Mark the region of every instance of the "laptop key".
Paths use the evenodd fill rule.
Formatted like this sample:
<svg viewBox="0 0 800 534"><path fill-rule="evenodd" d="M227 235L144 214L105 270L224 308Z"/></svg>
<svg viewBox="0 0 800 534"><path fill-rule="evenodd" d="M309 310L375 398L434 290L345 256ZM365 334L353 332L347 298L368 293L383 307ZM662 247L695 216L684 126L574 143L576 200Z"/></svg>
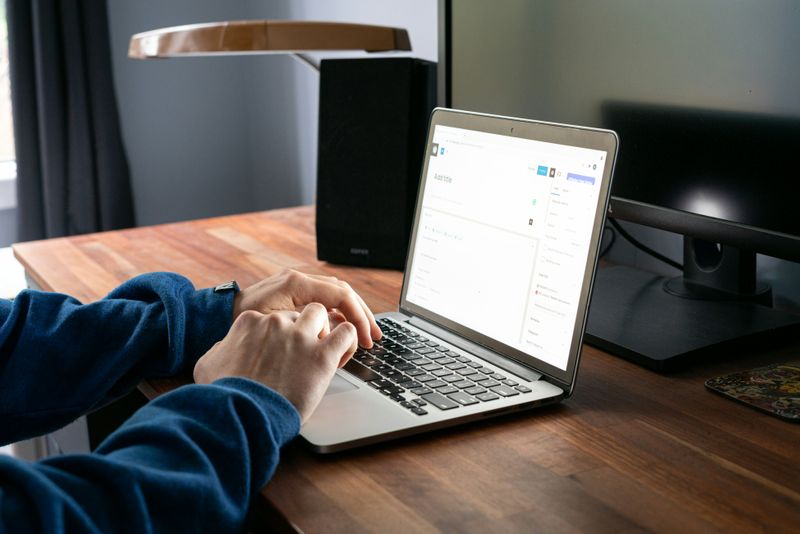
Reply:
<svg viewBox="0 0 800 534"><path fill-rule="evenodd" d="M442 410L447 410L455 408L460 405L444 396L437 393L431 393L421 396L425 401Z"/></svg>
<svg viewBox="0 0 800 534"><path fill-rule="evenodd" d="M471 387L464 390L465 392L471 395L479 395L486 392L486 390L485 389L478 386L473 386L475 387Z"/></svg>
<svg viewBox="0 0 800 534"><path fill-rule="evenodd" d="M420 366L423 369L427 371L434 371L442 368L438 364L432 363Z"/></svg>
<svg viewBox="0 0 800 534"><path fill-rule="evenodd" d="M482 364L477 362L471 361L467 362L467 364L469 367L477 369L483 366L482 365Z"/></svg>
<svg viewBox="0 0 800 534"><path fill-rule="evenodd" d="M495 394L490 392L486 392L486 393L476 395L476 399L477 398L482 401L489 401L494 400L500 398Z"/></svg>
<svg viewBox="0 0 800 534"><path fill-rule="evenodd" d="M467 367L464 367L466 368L456 370L457 373L463 376L471 376L479 373L475 370L471 368Z"/></svg>
<svg viewBox="0 0 800 534"><path fill-rule="evenodd" d="M471 405L479 403L476 399L470 396L463 392L460 391L449 395L447 397L458 402L463 405Z"/></svg>
<svg viewBox="0 0 800 534"><path fill-rule="evenodd" d="M432 360L440 360L446 356L443 353L435 352L436 351L426 354L427 358L428 358Z"/></svg>
<svg viewBox="0 0 800 534"><path fill-rule="evenodd" d="M411 351L407 351L409 352L403 355L403 356L406 360L411 361L424 360L423 356L418 354Z"/></svg>
<svg viewBox="0 0 800 534"><path fill-rule="evenodd" d="M414 365L407 362L404 362L399 364L395 365L395 368L399 370L404 371L405 371L417 368Z"/></svg>
<svg viewBox="0 0 800 534"><path fill-rule="evenodd" d="M436 349L441 352L447 353L451 352L447 347L441 346L437 346Z"/></svg>
<svg viewBox="0 0 800 534"><path fill-rule="evenodd" d="M384 373L393 370L393 368L389 365L384 363L384 364L379 365L372 368L375 371L380 373Z"/></svg>
<svg viewBox="0 0 800 534"><path fill-rule="evenodd" d="M421 369L416 368L412 368L408 370L407 369L406 374L409 376L413 377L425 374L425 371Z"/></svg>
<svg viewBox="0 0 800 534"><path fill-rule="evenodd" d="M427 402L424 400L420 398L416 398L418 399L414 399L411 401L419 406L423 406L427 405ZM429 391L425 393L430 393L430 391Z"/></svg>
<svg viewBox="0 0 800 534"><path fill-rule="evenodd" d="M407 400L402 395L398 394L394 394L390 395L390 397L393 401L394 400L398 402L404 402Z"/></svg>
<svg viewBox="0 0 800 534"><path fill-rule="evenodd" d="M373 380L377 380L383 378L379 374L355 361L351 359L345 364L344 369L358 378L366 382Z"/></svg>
<svg viewBox="0 0 800 534"><path fill-rule="evenodd" d="M392 382L389 381L384 379L380 379L378 380L371 381L370 380L369 385L377 389L382 389L386 388L391 387L393 386Z"/></svg>
<svg viewBox="0 0 800 534"><path fill-rule="evenodd" d="M424 395L432 392L432 390L426 387L417 387L419 388L411 389L410 392L415 394L418 395ZM415 399L415 403L418 400L420 399Z"/></svg>
<svg viewBox="0 0 800 534"><path fill-rule="evenodd" d="M381 347L377 346L373 346L373 348L367 350L370 354L375 355L381 355L386 354L387 350Z"/></svg>
<svg viewBox="0 0 800 534"><path fill-rule="evenodd" d="M442 394L449 394L454 393L460 391L455 387L451 385L446 385L448 386L441 387L437 389L438 392Z"/></svg>
<svg viewBox="0 0 800 534"><path fill-rule="evenodd" d="M452 373L453 372L448 369L440 369L434 370L432 372L433 375L439 377L451 375Z"/></svg>
<svg viewBox="0 0 800 534"><path fill-rule="evenodd" d="M508 379L505 380L500 382L506 385L512 387L514 387L518 385L518 383L512 380Z"/></svg>
<svg viewBox="0 0 800 534"><path fill-rule="evenodd" d="M406 345L407 348L416 350L425 347L424 343L415 340L415 342L410 344Z"/></svg>
<svg viewBox="0 0 800 534"><path fill-rule="evenodd" d="M455 370L462 369L466 367L465 365L459 362L455 362L447 363L445 365L448 369Z"/></svg>
<svg viewBox="0 0 800 534"><path fill-rule="evenodd" d="M490 375L489 376L493 379L499 381L503 381L507 379L504 375L498 373L494 373Z"/></svg>
<svg viewBox="0 0 800 534"><path fill-rule="evenodd" d="M434 389L448 385L447 383L441 380L435 380L425 383L426 388L427 387L434 388ZM418 379L417 380L421 382L418 377Z"/></svg>
<svg viewBox="0 0 800 534"><path fill-rule="evenodd" d="M523 385L519 385L514 388L522 393L528 393L532 391L531 389Z"/></svg>
<svg viewBox="0 0 800 534"><path fill-rule="evenodd" d="M411 409L412 412L417 415L426 415L428 412L422 408L418 407L416 407Z"/></svg>
<svg viewBox="0 0 800 534"><path fill-rule="evenodd" d="M468 380L462 380L452 383L452 385L460 389L471 388L474 384L474 383Z"/></svg>
<svg viewBox="0 0 800 534"><path fill-rule="evenodd" d="M488 375L494 374L494 370L491 369L487 367L480 367L476 369L482 373Z"/></svg>
<svg viewBox="0 0 800 534"><path fill-rule="evenodd" d="M407 382L403 382L399 385L407 389L412 389L421 387L422 385L421 383L412 380L412 381Z"/></svg>
<svg viewBox="0 0 800 534"><path fill-rule="evenodd" d="M449 375L447 376L441 377L441 381L442 380L446 382L451 383L463 380L463 378L459 375Z"/></svg>
<svg viewBox="0 0 800 534"><path fill-rule="evenodd" d="M415 376L416 381L423 383L424 383L436 380L436 377L429 375L425 375Z"/></svg>
<svg viewBox="0 0 800 534"><path fill-rule="evenodd" d="M416 407L416 405L408 401L404 401L400 402L400 405L406 408L412 408Z"/></svg>
<svg viewBox="0 0 800 534"><path fill-rule="evenodd" d="M424 344L426 345L433 348L438 347L438 343L431 341L427 342Z"/></svg>
<svg viewBox="0 0 800 534"><path fill-rule="evenodd" d="M498 385L498 386L490 388L492 392L504 396L502 397L507 397L514 396L520 394L516 390L504 385Z"/></svg>
<svg viewBox="0 0 800 534"><path fill-rule="evenodd" d="M429 354L433 352L435 352L434 349L427 347L425 348L423 348L415 349L417 353L422 354L422 355Z"/></svg>
<svg viewBox="0 0 800 534"><path fill-rule="evenodd" d="M437 360L437 364L438 363L441 365L445 365L450 364L455 362L456 361L451 358L447 357L443 357L443 358Z"/></svg>
<svg viewBox="0 0 800 534"><path fill-rule="evenodd" d="M493 388L500 385L500 383L494 380L489 379L491 380L485 380L480 383L481 387L488 388Z"/></svg>

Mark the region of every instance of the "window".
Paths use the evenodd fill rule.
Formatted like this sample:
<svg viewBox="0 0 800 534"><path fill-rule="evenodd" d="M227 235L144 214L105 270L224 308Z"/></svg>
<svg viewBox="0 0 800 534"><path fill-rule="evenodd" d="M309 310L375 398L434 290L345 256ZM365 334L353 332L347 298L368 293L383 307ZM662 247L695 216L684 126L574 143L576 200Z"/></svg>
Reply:
<svg viewBox="0 0 800 534"><path fill-rule="evenodd" d="M8 41L5 2L0 2L0 210L12 208L16 206L16 167L10 92L8 49Z"/></svg>

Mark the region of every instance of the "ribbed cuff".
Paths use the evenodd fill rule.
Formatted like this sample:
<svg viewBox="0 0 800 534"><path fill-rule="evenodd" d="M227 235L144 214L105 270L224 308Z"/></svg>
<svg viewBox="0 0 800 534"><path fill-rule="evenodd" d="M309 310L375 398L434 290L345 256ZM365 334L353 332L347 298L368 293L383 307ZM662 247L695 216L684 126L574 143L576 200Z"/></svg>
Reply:
<svg viewBox="0 0 800 534"><path fill-rule="evenodd" d="M301 423L298 411L284 396L256 381L241 377L227 377L216 381L212 384L224 387L234 389L247 395L256 402L273 425L274 436L281 446L286 444L299 434Z"/></svg>

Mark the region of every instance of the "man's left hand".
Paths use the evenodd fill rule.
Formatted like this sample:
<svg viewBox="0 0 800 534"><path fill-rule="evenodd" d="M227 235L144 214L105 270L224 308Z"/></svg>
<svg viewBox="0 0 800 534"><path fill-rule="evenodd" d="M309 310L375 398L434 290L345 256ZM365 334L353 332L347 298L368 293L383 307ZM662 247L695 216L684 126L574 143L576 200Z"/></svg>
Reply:
<svg viewBox="0 0 800 534"><path fill-rule="evenodd" d="M282 310L294 311L316 301L324 306L329 310L341 313L345 319L356 327L359 345L368 348L372 347L373 341L381 338L381 332L370 309L363 300L348 284L333 277L305 274L292 270L286 270L279 274L265 279L241 291L234 300L233 317L234 321L244 310L254 310L264 314Z"/></svg>

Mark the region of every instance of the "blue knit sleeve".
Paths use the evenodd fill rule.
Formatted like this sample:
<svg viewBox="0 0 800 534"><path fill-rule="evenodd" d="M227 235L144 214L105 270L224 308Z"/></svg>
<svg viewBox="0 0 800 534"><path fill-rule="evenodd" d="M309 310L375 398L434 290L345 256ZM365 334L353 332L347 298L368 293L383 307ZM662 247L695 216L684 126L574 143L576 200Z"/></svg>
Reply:
<svg viewBox="0 0 800 534"><path fill-rule="evenodd" d="M0 456L0 532L78 532L234 532L243 530L250 500L272 475L277 464L280 447L299 432L300 421L297 412L285 398L260 384L243 378L226 378L209 385L188 385L162 396L144 407L100 445L93 454L60 456L33 464Z"/></svg>
<svg viewBox="0 0 800 534"><path fill-rule="evenodd" d="M24 290L14 301L0 300L0 443L9 443L57 429L91 409L128 391L143 378L166 376L191 369L195 361L226 334L232 321L233 291L215 293L211 290L196 291L187 279L176 274L154 273L134 278L113 291L106 298L91 304L83 304L66 295Z"/></svg>

